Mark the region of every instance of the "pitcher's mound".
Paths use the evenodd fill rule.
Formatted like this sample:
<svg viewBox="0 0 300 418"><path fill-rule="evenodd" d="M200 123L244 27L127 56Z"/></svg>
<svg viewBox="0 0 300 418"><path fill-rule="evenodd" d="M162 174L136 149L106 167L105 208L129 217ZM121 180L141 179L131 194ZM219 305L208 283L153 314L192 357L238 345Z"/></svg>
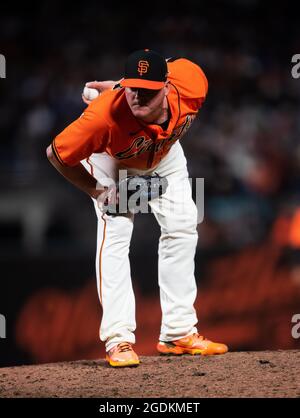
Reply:
<svg viewBox="0 0 300 418"><path fill-rule="evenodd" d="M142 398L193 397L197 398L220 397L300 397L300 351L234 352L219 356L191 356L187 355L176 357L157 356L153 357L141 357L142 362L138 367L114 369L107 365L103 359L93 361L89 360L7 368L0 369L0 397L83 397L128 398L133 397Z"/></svg>

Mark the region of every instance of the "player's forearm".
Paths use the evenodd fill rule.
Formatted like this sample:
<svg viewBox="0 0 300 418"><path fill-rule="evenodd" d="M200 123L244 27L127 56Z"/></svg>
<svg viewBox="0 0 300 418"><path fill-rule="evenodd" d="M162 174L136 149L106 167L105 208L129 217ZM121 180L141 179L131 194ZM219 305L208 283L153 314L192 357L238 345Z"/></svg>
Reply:
<svg viewBox="0 0 300 418"><path fill-rule="evenodd" d="M55 156L52 151L51 146L47 147L47 155L48 159L51 163L61 175L63 175L66 179L91 197L96 198L104 191L104 188L97 188L97 182L95 178L89 174L85 168L80 163L73 167L65 166L60 163Z"/></svg>

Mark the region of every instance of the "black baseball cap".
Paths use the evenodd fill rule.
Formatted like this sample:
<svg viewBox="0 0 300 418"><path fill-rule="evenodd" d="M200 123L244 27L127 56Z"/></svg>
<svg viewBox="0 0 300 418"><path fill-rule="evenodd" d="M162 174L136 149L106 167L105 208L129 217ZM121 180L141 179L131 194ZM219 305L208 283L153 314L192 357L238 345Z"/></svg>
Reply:
<svg viewBox="0 0 300 418"><path fill-rule="evenodd" d="M168 67L165 58L153 50L145 49L143 50L139 50L134 52L128 56L125 65L125 72L124 79L120 83L122 87L128 87L158 90L164 87L164 84L167 79Z"/></svg>

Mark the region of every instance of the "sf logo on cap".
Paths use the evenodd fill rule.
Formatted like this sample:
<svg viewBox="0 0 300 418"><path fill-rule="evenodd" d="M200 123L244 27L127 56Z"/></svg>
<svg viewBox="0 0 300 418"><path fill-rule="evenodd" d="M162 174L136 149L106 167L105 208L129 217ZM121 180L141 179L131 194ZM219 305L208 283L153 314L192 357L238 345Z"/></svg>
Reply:
<svg viewBox="0 0 300 418"><path fill-rule="evenodd" d="M149 65L148 61L142 60L141 59L138 63L138 71L140 75L141 76L146 73L147 73Z"/></svg>

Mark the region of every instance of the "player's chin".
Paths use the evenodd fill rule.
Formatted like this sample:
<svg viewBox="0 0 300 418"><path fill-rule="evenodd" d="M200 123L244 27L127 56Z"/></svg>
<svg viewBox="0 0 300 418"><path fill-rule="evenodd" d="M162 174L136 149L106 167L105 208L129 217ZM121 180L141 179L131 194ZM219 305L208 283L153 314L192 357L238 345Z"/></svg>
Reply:
<svg viewBox="0 0 300 418"><path fill-rule="evenodd" d="M141 119L147 117L151 112L148 106L133 106L132 109L131 109L134 116Z"/></svg>

